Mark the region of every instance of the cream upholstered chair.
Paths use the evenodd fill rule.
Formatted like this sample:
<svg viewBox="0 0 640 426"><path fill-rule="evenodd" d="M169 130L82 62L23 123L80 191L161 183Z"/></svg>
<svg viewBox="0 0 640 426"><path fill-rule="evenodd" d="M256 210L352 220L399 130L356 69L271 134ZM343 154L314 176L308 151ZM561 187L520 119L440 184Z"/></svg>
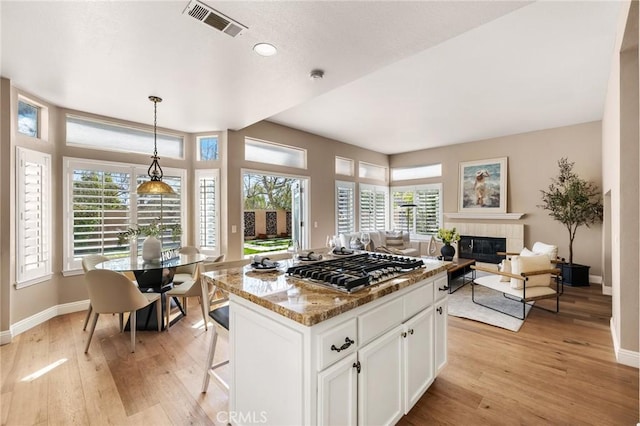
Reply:
<svg viewBox="0 0 640 426"><path fill-rule="evenodd" d="M200 279L200 269L203 263L191 265L195 268L194 274L188 279L181 282L176 282L174 274L174 284L173 288L164 293L165 299L166 330L170 328L170 318L171 308L170 297L178 297L182 299L182 305L185 316L187 313L187 298L192 297L199 297L205 329L208 330L207 314L209 307L207 303L210 299L206 284ZM213 262L218 262L224 259L224 255L220 255L213 260Z"/></svg>
<svg viewBox="0 0 640 426"><path fill-rule="evenodd" d="M103 313L119 313L130 312L131 352L135 352L136 311L155 302L157 316L158 332L162 326L162 316L161 293L142 293L132 281L124 275L114 271L94 269L87 272L85 277L91 303L95 314L85 349L87 354L99 315Z"/></svg>
<svg viewBox="0 0 640 426"><path fill-rule="evenodd" d="M175 275L174 273L173 280L174 284L186 282L193 279L196 271L196 264L192 264L190 265L180 266L176 268ZM180 249L180 254L190 255L199 254L199 250L195 247L191 246L185 246Z"/></svg>
<svg viewBox="0 0 640 426"><path fill-rule="evenodd" d="M229 391L229 385L217 374L216 370L221 367L228 364L230 360L226 360L213 364L217 345L218 333L217 328L220 327L228 332L229 328L229 307L227 303L228 299L227 296L213 300L212 304L216 307L209 311L209 316L214 322L210 344L201 392L206 394L211 377L213 377L224 387ZM243 267L251 262L250 258L241 260L203 264L201 268L201 272L219 271L226 269ZM217 290L214 285L213 292L215 294ZM210 280L203 280L208 282Z"/></svg>
<svg viewBox="0 0 640 426"><path fill-rule="evenodd" d="M95 269L95 265L105 261L109 260L109 258L103 255L97 254L91 254L83 257L82 262L82 266L85 274L90 270ZM93 310L90 302L87 312L83 326L83 331L85 331L87 326ZM122 331L122 316L120 319L120 328Z"/></svg>
<svg viewBox="0 0 640 426"><path fill-rule="evenodd" d="M103 255L97 254L91 254L83 257L82 261L82 265L85 275L89 270L93 270L97 264L110 260L111 259ZM90 302L83 326L83 331L85 331L92 313L92 306ZM136 285L137 285L135 278L131 272L127 272L123 274L127 277ZM123 318L123 314L119 315L120 326L120 330L123 331L124 329Z"/></svg>

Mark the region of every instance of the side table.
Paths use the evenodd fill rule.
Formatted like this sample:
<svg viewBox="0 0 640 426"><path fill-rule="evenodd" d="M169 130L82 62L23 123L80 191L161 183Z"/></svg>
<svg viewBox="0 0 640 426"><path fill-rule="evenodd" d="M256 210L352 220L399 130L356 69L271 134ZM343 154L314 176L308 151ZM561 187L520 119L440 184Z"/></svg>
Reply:
<svg viewBox="0 0 640 426"><path fill-rule="evenodd" d="M475 259L469 259L459 258L453 260L447 271L449 292L450 294L453 293L461 288L465 285L472 282L471 278L468 279L467 276L472 271L470 267L476 263ZM462 275L462 284L458 285L454 290L453 287L453 281Z"/></svg>

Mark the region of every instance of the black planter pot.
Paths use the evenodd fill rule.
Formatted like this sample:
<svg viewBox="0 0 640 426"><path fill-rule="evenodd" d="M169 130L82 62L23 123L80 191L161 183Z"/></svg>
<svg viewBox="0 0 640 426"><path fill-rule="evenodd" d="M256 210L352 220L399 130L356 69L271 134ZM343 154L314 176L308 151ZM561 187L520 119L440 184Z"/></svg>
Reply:
<svg viewBox="0 0 640 426"><path fill-rule="evenodd" d="M589 270L590 266L583 265L577 264L561 264L560 267L562 274L563 284L571 286L589 286Z"/></svg>
<svg viewBox="0 0 640 426"><path fill-rule="evenodd" d="M455 255L455 248L449 244L446 244L441 247L441 253L444 261L451 261Z"/></svg>

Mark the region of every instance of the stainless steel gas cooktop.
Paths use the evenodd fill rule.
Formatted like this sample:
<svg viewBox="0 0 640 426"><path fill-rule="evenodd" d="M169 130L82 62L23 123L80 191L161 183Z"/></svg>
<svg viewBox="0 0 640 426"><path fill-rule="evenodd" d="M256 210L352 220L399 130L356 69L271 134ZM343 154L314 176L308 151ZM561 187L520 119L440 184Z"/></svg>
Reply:
<svg viewBox="0 0 640 426"><path fill-rule="evenodd" d="M351 293L365 288L370 285L379 283L399 276L423 267L424 263L422 259L378 253L361 253L334 259L312 263L296 265L287 269L287 274L301 279L305 282L322 285L344 292Z"/></svg>

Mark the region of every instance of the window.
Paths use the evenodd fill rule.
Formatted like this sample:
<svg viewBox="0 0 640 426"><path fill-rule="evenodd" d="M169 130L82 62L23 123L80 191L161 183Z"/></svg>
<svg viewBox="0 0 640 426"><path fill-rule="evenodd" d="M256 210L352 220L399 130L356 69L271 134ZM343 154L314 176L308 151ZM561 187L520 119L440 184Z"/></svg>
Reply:
<svg viewBox="0 0 640 426"><path fill-rule="evenodd" d="M196 213L197 211L196 226L197 246L203 254L219 254L219 248L218 240L219 236L218 226L219 220L219 213L218 209L219 201L218 170L196 170Z"/></svg>
<svg viewBox="0 0 640 426"><path fill-rule="evenodd" d="M18 99L18 132L25 135L36 138L40 137L40 119L41 111L40 107L23 99Z"/></svg>
<svg viewBox="0 0 640 426"><path fill-rule="evenodd" d="M352 182L346 182L336 181L336 231L338 234L355 232L355 207L354 205L355 199L354 193L355 189L355 184Z"/></svg>
<svg viewBox="0 0 640 426"><path fill-rule="evenodd" d="M359 162L359 177L362 178L374 179L379 181L386 182L387 180L387 168L385 167L372 164L364 162Z"/></svg>
<svg viewBox="0 0 640 426"><path fill-rule="evenodd" d="M391 171L392 181L399 181L406 180L427 178L438 177L442 176L442 164L434 164L432 165L423 166L400 168L393 168Z"/></svg>
<svg viewBox="0 0 640 426"><path fill-rule="evenodd" d="M218 136L206 136L197 138L198 152L198 161L205 161L218 160L219 156L218 145Z"/></svg>
<svg viewBox="0 0 640 426"><path fill-rule="evenodd" d="M389 189L385 186L377 186L360 184L360 200L359 204L360 212L360 231L372 231L388 229L388 217L387 210Z"/></svg>
<svg viewBox="0 0 640 426"><path fill-rule="evenodd" d="M88 148L112 151L131 153L152 154L154 149L154 136L153 131L143 130L77 116L67 115L66 120L66 145L74 145ZM159 148L158 157L184 158L184 142L182 137L157 133L157 144Z"/></svg>
<svg viewBox="0 0 640 426"><path fill-rule="evenodd" d="M354 176L354 161L350 159L335 156L335 173L340 175L349 176Z"/></svg>
<svg viewBox="0 0 640 426"><path fill-rule="evenodd" d="M137 186L148 179L146 172L147 166L140 166L66 158L64 161L67 180L65 187L65 197L70 213L65 223L65 270L80 269L81 258L88 254L101 254L111 257L135 255L140 251L145 235L138 236L137 244L118 244L118 235L134 224L148 225L151 221L161 219L161 225L183 224L185 212L181 207L186 204L183 185L185 173L183 170L165 168L163 181L172 186L178 196L136 195ZM180 247L180 241L173 241L168 230L162 237L163 249Z"/></svg>
<svg viewBox="0 0 640 426"><path fill-rule="evenodd" d="M394 229L407 230L412 234L419 236L435 235L442 224L442 204L441 200L442 188L441 184L431 184L412 187L399 187L391 188L392 208L392 219ZM407 204L415 204L415 207L401 207Z"/></svg>
<svg viewBox="0 0 640 426"><path fill-rule="evenodd" d="M51 274L51 172L51 155L17 147L16 151L17 161L17 190L16 273L16 287L20 288L43 281L49 278Z"/></svg>
<svg viewBox="0 0 640 426"><path fill-rule="evenodd" d="M251 161L265 163L283 166L293 167L306 169L306 150L298 148L249 138L245 138L245 161Z"/></svg>

